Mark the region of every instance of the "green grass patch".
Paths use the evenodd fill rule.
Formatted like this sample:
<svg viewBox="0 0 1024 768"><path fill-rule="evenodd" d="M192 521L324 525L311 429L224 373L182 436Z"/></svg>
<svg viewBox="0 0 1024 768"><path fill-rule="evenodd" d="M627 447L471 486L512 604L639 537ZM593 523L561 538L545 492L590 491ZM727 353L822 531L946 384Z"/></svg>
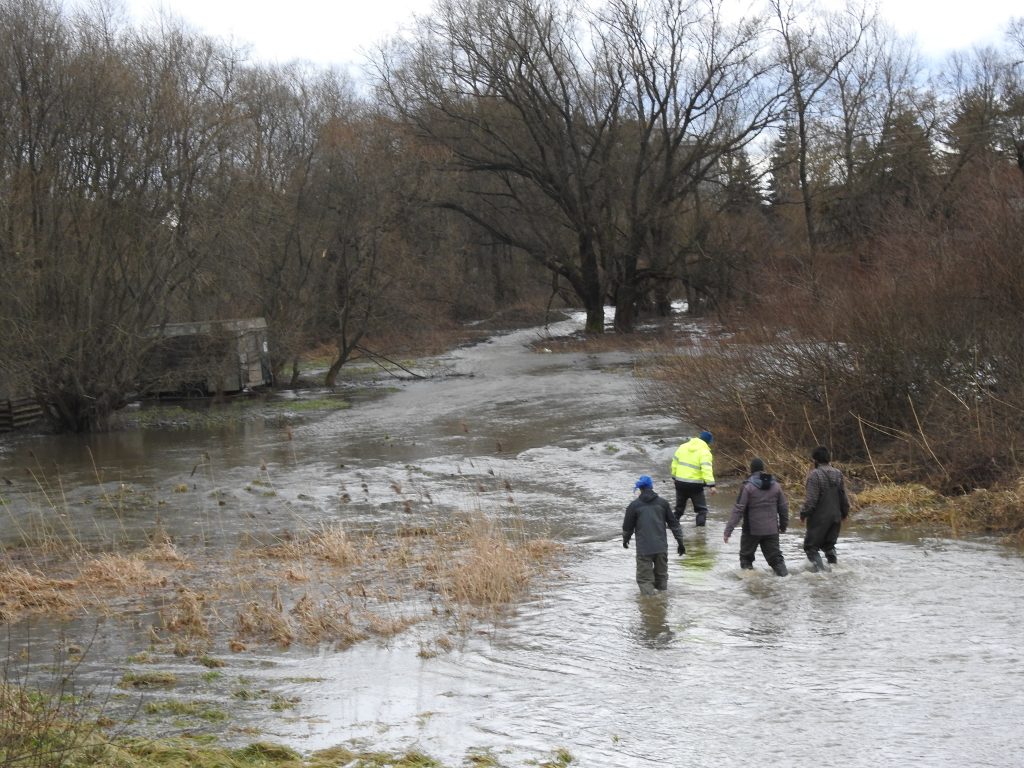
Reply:
<svg viewBox="0 0 1024 768"><path fill-rule="evenodd" d="M149 701L144 708L145 713L151 715L185 717L192 717L210 722L223 722L229 717L224 711L201 702L177 700Z"/></svg>
<svg viewBox="0 0 1024 768"><path fill-rule="evenodd" d="M297 697L290 697L274 696L270 705L270 709L273 711L284 711L296 708L301 700Z"/></svg>
<svg viewBox="0 0 1024 768"><path fill-rule="evenodd" d="M294 412L345 410L353 407L349 401L339 398L316 398L314 399L276 400L267 402L266 407Z"/></svg>
<svg viewBox="0 0 1024 768"><path fill-rule="evenodd" d="M172 687L177 683L177 679L174 674L167 672L138 672L128 671L122 678L120 682L120 687L125 688L139 688Z"/></svg>

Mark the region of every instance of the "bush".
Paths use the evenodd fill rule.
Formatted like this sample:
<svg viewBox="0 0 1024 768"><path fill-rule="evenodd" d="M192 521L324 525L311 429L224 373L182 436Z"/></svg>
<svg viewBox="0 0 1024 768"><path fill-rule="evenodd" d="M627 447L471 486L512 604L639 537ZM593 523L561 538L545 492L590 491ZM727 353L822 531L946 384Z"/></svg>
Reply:
<svg viewBox="0 0 1024 768"><path fill-rule="evenodd" d="M735 323L734 334L710 339L691 349L664 349L644 360L642 393L650 400L692 424L708 426L722 438L719 443L759 451L765 446L802 453L815 444L829 445L838 458L870 464L876 480L921 480L946 493L965 493L1020 474L1020 461L1015 448L1024 440L1024 348L1019 338L1024 302L1024 232L1017 211L991 200L977 203L970 218L971 228L932 224L912 236L881 242L871 262L852 267L836 255L809 288L777 293Z"/></svg>

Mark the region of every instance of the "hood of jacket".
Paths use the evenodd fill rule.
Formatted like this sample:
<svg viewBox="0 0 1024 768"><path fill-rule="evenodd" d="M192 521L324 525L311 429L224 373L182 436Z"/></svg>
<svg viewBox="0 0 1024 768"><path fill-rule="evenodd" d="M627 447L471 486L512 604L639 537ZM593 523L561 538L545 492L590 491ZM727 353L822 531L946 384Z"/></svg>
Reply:
<svg viewBox="0 0 1024 768"><path fill-rule="evenodd" d="M749 477L747 482L762 490L768 490L774 480L773 476L771 474L764 472L756 472Z"/></svg>
<svg viewBox="0 0 1024 768"><path fill-rule="evenodd" d="M639 498L643 501L648 503L658 496L657 495L653 488L647 487L640 489Z"/></svg>

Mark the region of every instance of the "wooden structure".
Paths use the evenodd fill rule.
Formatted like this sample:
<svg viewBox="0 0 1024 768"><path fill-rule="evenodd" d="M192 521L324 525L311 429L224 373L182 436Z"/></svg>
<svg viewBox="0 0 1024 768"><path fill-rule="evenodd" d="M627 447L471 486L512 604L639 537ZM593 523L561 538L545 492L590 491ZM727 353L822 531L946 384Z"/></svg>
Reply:
<svg viewBox="0 0 1024 768"><path fill-rule="evenodd" d="M241 392L273 384L268 351L267 324L264 318L234 320L175 323L155 328L151 331L158 339L144 363L140 390L147 395L197 397Z"/></svg>
<svg viewBox="0 0 1024 768"><path fill-rule="evenodd" d="M0 432L6 432L26 426L42 418L43 414L42 409L34 399L22 398L14 399L0 400Z"/></svg>

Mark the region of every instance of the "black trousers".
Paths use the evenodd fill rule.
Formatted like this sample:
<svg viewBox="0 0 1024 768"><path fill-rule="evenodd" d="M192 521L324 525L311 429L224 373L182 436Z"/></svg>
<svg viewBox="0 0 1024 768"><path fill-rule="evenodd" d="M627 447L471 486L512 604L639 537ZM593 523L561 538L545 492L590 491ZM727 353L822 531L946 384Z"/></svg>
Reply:
<svg viewBox="0 0 1024 768"><path fill-rule="evenodd" d="M708 510L703 483L682 481L674 478L676 496L675 513L676 518L680 519L685 512L687 501L692 500L697 526L705 526Z"/></svg>
<svg viewBox="0 0 1024 768"><path fill-rule="evenodd" d="M809 559L813 561L818 551L822 550L830 560L835 556L835 548L841 528L841 519L830 520L825 518L816 520L813 515L806 520L806 530L803 547Z"/></svg>
<svg viewBox="0 0 1024 768"><path fill-rule="evenodd" d="M752 568L758 546L760 546L762 554L767 562L774 570L779 565L784 563L784 557L781 550L779 534L763 535L754 535L745 532L741 534L739 556L741 568Z"/></svg>

